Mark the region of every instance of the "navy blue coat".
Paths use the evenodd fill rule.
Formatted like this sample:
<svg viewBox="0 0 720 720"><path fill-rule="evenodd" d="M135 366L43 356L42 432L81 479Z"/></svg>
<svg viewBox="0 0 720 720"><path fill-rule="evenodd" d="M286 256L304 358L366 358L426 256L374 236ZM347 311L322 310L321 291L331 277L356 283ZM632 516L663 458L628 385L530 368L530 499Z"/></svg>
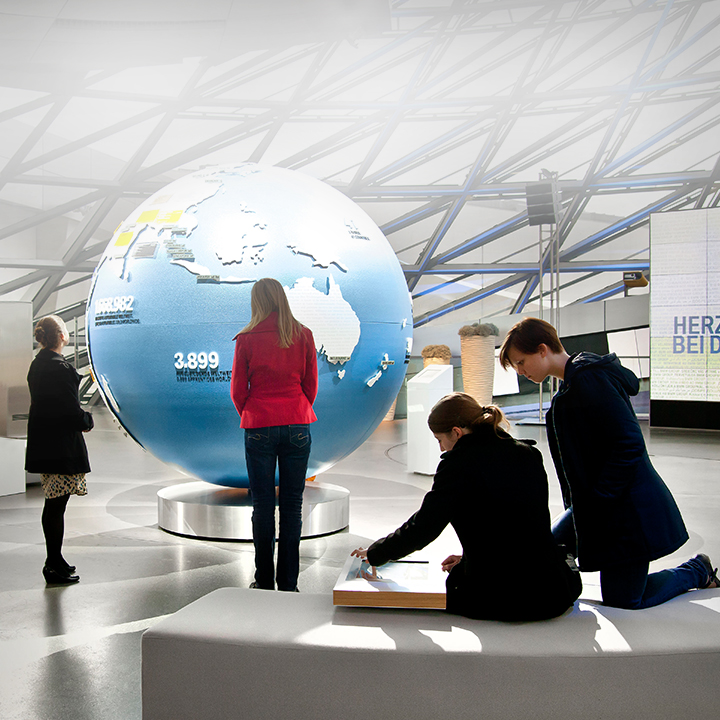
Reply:
<svg viewBox="0 0 720 720"><path fill-rule="evenodd" d="M498 436L490 425L482 425L470 434L460 437L452 450L442 455L431 490L425 495L420 509L399 529L368 547L367 561L375 566L401 558L435 540L450 522L463 546L463 560L452 569L446 582L448 611L471 617L506 620L531 620L555 617L570 607L581 591L580 575L569 568L565 554L557 546L550 530L547 477L540 452L532 446L533 441L519 441L504 433Z"/></svg>
<svg viewBox="0 0 720 720"><path fill-rule="evenodd" d="M81 377L73 367L58 353L45 348L40 350L31 364L27 377L31 398L27 432L26 471L43 474L75 474L91 472L87 452L82 432L93 428L93 416L82 409L78 396L78 389Z"/></svg>
<svg viewBox="0 0 720 720"><path fill-rule="evenodd" d="M566 365L564 379L552 401L546 420L548 439L566 507L572 509L578 545L578 559L581 570L593 571L629 562L648 562L672 553L687 541L688 535L679 510L669 490L651 463L640 427L629 399L639 391L638 378L622 365L614 354L604 356L583 352L572 355Z"/></svg>

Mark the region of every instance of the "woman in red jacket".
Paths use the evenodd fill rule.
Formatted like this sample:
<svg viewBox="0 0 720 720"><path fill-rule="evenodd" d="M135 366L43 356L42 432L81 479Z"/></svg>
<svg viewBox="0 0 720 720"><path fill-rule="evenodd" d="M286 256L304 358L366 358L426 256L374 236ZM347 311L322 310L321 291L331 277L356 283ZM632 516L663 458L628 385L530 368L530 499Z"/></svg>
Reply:
<svg viewBox="0 0 720 720"><path fill-rule="evenodd" d="M302 522L302 500L311 445L309 425L317 419L312 407L318 388L316 351L312 332L293 317L282 285L272 277L257 280L251 294L251 321L234 339L236 343L232 373L231 394L245 432L245 452L250 492L253 504L252 526L255 551L255 580L250 587L265 589L277 589L283 591L296 591L299 571L299 546ZM279 470L278 502L280 513L277 572L274 565L275 528L275 486L276 464Z"/></svg>

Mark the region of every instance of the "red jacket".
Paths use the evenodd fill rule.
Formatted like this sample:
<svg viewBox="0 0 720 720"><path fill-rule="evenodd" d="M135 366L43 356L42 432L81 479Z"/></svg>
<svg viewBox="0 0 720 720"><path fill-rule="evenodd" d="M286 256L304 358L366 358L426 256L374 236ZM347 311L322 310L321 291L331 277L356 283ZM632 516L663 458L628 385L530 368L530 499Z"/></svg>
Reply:
<svg viewBox="0 0 720 720"><path fill-rule="evenodd" d="M311 423L317 419L312 407L317 394L318 380L316 351L312 332L303 325L302 334L289 348L278 347L277 312L272 312L267 318L250 331L237 336L232 372L231 389L232 399L240 416L242 428L252 428Z"/></svg>

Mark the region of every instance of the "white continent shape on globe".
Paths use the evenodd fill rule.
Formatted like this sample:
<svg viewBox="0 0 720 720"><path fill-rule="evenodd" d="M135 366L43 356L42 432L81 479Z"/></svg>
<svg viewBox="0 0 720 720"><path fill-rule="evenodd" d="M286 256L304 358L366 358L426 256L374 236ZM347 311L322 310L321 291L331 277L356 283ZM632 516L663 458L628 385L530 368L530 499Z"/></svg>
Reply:
<svg viewBox="0 0 720 720"><path fill-rule="evenodd" d="M173 260L171 263L182 267L190 272L190 273L199 277L212 277L217 278L217 282L222 283L245 283L254 282L255 278L243 277L238 277L230 275L226 276L217 276L207 267L195 262L184 260Z"/></svg>
<svg viewBox="0 0 720 720"><path fill-rule="evenodd" d="M296 244L288 244L287 246L294 254L307 256L313 260L313 266L328 268L331 264L335 264L342 272L347 272L347 268L335 256L335 251L330 249L325 241L319 239L315 242L311 243L307 241L304 245Z"/></svg>
<svg viewBox="0 0 720 720"><path fill-rule="evenodd" d="M195 261L191 248L179 244L189 240L198 223L195 211L197 205L223 191L223 182L215 177L189 183L184 187L178 182L172 194L158 195L144 204L116 231L115 240L106 251L105 260L117 264L116 272L119 277L124 277L128 260L140 251L135 245L143 235L155 235L148 241L158 244L162 237L171 238L176 247L186 250L189 258L172 255L171 263L183 268L195 276L212 278L215 282L233 284L255 282L255 277L218 274L210 268ZM329 363L342 365L350 359L360 337L360 320L350 304L343 297L340 287L330 274L327 295L315 288L313 278L301 278L290 288L285 288L293 313L298 320L312 330L318 353L324 355ZM264 233L268 226L252 208L242 205L240 211L245 222L235 226L223 237L215 241L213 249L222 266L241 265L245 262L257 264L267 243ZM312 242L287 244L287 248L295 254L308 257L314 266L327 267L333 264L343 271L348 270L336 256L331 243L326 243L322 237ZM352 240L366 240L349 220L346 224ZM343 379L344 371L338 371L338 378ZM368 384L372 386L378 377L374 377Z"/></svg>
<svg viewBox="0 0 720 720"><path fill-rule="evenodd" d="M157 239L163 232L176 233L184 238L188 238L199 224L192 210L200 203L216 195L222 187L222 183L218 179L208 178L202 183L194 182L178 183L172 194L159 195L152 198L149 203L143 203L134 214L127 219L116 232L114 240L106 251L105 256L107 260L121 260L116 269L118 276L123 278L127 259L139 238L149 231L153 231Z"/></svg>
<svg viewBox="0 0 720 720"><path fill-rule="evenodd" d="M255 210L249 208L244 204L238 208L241 213L242 222L235 217L235 223L239 224L217 241L214 246L215 254L223 265L236 264L242 264L245 259L249 260L256 264L261 258L262 251L268 243L267 239L263 237L263 231L267 228L267 224L259 219Z"/></svg>
<svg viewBox="0 0 720 720"><path fill-rule="evenodd" d="M144 204L118 230L115 241L106 252L107 260L123 260L117 267L118 276L123 278L127 259L141 234L152 231L157 239L165 233L188 240L199 224L193 211L198 204L216 195L224 186L217 178L208 178L201 184L202 191L198 192L198 184L194 183L173 193L152 198L149 204ZM256 264L260 261L267 242L262 235L268 224L258 218L256 211L243 205L239 208L242 214L247 216L247 226L234 228L234 232L216 242L215 253L222 265L241 264L246 260ZM294 254L307 256L315 266L326 268L333 264L343 271L347 270L325 239L319 238L312 242L286 244ZM252 282L253 278L217 275L209 268L188 259L176 258L169 261L196 276L211 276L221 283L237 283ZM351 236L361 237L354 228L349 222L348 229Z"/></svg>
<svg viewBox="0 0 720 720"><path fill-rule="evenodd" d="M349 360L360 336L360 322L352 307L343 297L340 287L330 274L328 281L329 286L327 295L316 289L312 278L299 278L291 288L284 287L293 314L297 320L308 327L313 333L317 352L323 354L331 364L343 364Z"/></svg>

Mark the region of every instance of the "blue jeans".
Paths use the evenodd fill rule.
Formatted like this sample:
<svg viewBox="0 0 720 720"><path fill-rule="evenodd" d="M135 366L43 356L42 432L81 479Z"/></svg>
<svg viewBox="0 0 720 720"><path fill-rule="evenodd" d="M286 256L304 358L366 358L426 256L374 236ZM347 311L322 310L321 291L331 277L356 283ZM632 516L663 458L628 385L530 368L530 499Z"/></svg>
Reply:
<svg viewBox="0 0 720 720"><path fill-rule="evenodd" d="M700 560L693 558L675 568L648 574L648 562L630 563L612 567L601 571L600 575L603 604L628 609L642 609L658 605L690 590L704 586L708 576L707 570Z"/></svg>
<svg viewBox="0 0 720 720"><path fill-rule="evenodd" d="M302 524L302 502L311 443L308 424L249 429L245 429L245 453L251 498L253 505L252 523L255 552L255 580L259 588L274 589L276 579L278 590L296 591L299 571L299 546ZM278 543L277 574L274 566L276 489L275 485L276 465L279 471L279 484L277 499L280 515Z"/></svg>
<svg viewBox="0 0 720 720"><path fill-rule="evenodd" d="M706 568L701 561L693 558L675 568L649 574L649 563L645 561L630 562L600 570L600 578L602 597L605 605L627 609L643 609L661 604L692 589L703 587L707 581L708 575ZM569 509L553 523L552 531L556 541L565 545L576 553L576 541L572 510Z"/></svg>

